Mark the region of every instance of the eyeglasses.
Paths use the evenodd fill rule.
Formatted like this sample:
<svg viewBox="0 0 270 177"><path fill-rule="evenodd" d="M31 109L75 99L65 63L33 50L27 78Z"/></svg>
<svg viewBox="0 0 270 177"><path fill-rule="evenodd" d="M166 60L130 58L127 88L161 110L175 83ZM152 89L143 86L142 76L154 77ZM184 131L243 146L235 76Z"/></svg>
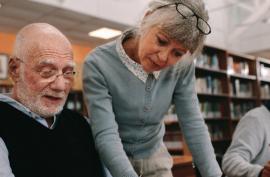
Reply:
<svg viewBox="0 0 270 177"><path fill-rule="evenodd" d="M177 12L185 19L195 16L197 18L197 22L196 26L197 28L202 34L207 35L211 33L211 28L209 24L207 22L194 12L192 8L185 4L181 3L174 3L172 4L168 4L161 6L157 8L156 9L156 10L159 9L170 6L175 5L176 7Z"/></svg>
<svg viewBox="0 0 270 177"><path fill-rule="evenodd" d="M76 72L72 70L73 71L68 71L64 72L60 71L60 73L57 69L53 69L49 67L44 67L40 69L34 69L34 71L38 73L43 79L46 79L46 82L54 82L59 76L63 76L64 80L65 78L66 83L70 83L73 82L74 78L74 77L76 74ZM19 61L24 64L26 63L22 60L18 58L15 59Z"/></svg>

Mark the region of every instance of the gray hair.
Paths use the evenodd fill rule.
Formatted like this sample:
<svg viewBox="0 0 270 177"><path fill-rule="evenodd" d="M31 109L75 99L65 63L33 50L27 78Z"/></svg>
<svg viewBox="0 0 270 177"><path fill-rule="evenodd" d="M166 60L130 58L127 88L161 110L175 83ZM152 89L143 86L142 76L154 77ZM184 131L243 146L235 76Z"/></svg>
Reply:
<svg viewBox="0 0 270 177"><path fill-rule="evenodd" d="M194 58L202 50L206 35L202 34L197 28L196 23L197 25L197 18L183 18L177 11L175 6L170 6L163 8L157 9L157 8L168 4L179 3L183 3L191 8L196 14L200 16L203 20L208 21L209 17L208 18L208 13L205 9L204 4L201 0L153 0L149 4L147 14L143 19L140 24L138 31L138 35L142 34L150 28L156 26L158 27L166 34L171 38L182 44L185 48L189 50L193 57Z"/></svg>

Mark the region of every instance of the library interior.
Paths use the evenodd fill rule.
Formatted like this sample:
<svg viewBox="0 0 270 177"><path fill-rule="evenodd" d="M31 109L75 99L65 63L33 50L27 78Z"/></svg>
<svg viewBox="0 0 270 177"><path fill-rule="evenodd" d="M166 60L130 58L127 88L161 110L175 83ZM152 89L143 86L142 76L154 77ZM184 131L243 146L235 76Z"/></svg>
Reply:
<svg viewBox="0 0 270 177"><path fill-rule="evenodd" d="M270 0L203 0L209 15L209 24L211 28L211 32L207 37L200 53L194 60L196 81L195 85L201 113L208 131L217 161L221 168L223 156L231 144L235 129L240 121L249 111L270 101ZM0 94L7 94L12 91L13 83L8 74L9 57L11 56L17 32L23 27L31 23L39 22L51 24L61 31L71 41L76 68L75 82L69 94L64 107L79 112L87 117L88 113L83 92L83 66L86 56L97 47L111 41L118 39L122 32L138 24L138 19L143 18L143 14L150 0L79 0L75 1L69 0L0 0ZM164 143L173 159L172 174L176 177L199 177L200 173L193 161L192 155L184 137L173 102L162 120L165 127L165 133L163 139ZM106 36L95 36L95 34L108 34ZM99 29L104 30L99 33Z"/></svg>

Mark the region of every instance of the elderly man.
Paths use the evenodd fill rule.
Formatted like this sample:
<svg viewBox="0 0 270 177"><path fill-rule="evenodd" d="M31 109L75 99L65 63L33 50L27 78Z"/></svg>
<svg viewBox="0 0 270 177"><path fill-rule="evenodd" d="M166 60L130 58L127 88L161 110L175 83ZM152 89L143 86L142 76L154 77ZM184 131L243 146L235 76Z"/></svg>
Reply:
<svg viewBox="0 0 270 177"><path fill-rule="evenodd" d="M98 177L103 176L103 169L94 145L90 128L84 117L75 112L63 108L68 94L72 86L74 79L74 65L72 49L70 42L61 32L51 25L42 23L37 23L28 25L19 31L16 38L13 55L10 59L9 64L9 73L14 83L14 87L11 95L0 95L0 177L7 177Z"/></svg>
<svg viewBox="0 0 270 177"><path fill-rule="evenodd" d="M241 119L234 133L233 139L231 144L223 158L222 167L226 176L231 177L270 177L270 100L266 104L251 110Z"/></svg>

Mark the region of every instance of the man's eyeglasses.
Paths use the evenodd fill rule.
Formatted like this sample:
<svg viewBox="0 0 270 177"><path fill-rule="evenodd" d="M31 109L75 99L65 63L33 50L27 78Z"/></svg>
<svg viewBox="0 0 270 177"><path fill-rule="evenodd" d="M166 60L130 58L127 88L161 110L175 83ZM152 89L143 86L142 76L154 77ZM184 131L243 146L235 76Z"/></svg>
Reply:
<svg viewBox="0 0 270 177"><path fill-rule="evenodd" d="M53 69L49 67L44 67L40 69L34 69L34 71L38 73L44 80L45 78L47 82L54 82L59 76L63 76L63 77L67 83L69 83L73 82L74 78L74 77L76 74L76 72L72 70L66 71L65 72L61 71L60 72L56 69ZM26 63L22 60L18 58L15 59L19 61L20 61L20 62L25 64Z"/></svg>
<svg viewBox="0 0 270 177"><path fill-rule="evenodd" d="M161 6L157 8L156 9L156 10L159 9L170 6L175 5L176 7L177 12L185 19L195 16L197 18L197 22L196 26L197 28L202 34L207 35L211 33L211 28L209 24L203 19L193 11L191 7L182 3L175 3L171 4L168 4Z"/></svg>

